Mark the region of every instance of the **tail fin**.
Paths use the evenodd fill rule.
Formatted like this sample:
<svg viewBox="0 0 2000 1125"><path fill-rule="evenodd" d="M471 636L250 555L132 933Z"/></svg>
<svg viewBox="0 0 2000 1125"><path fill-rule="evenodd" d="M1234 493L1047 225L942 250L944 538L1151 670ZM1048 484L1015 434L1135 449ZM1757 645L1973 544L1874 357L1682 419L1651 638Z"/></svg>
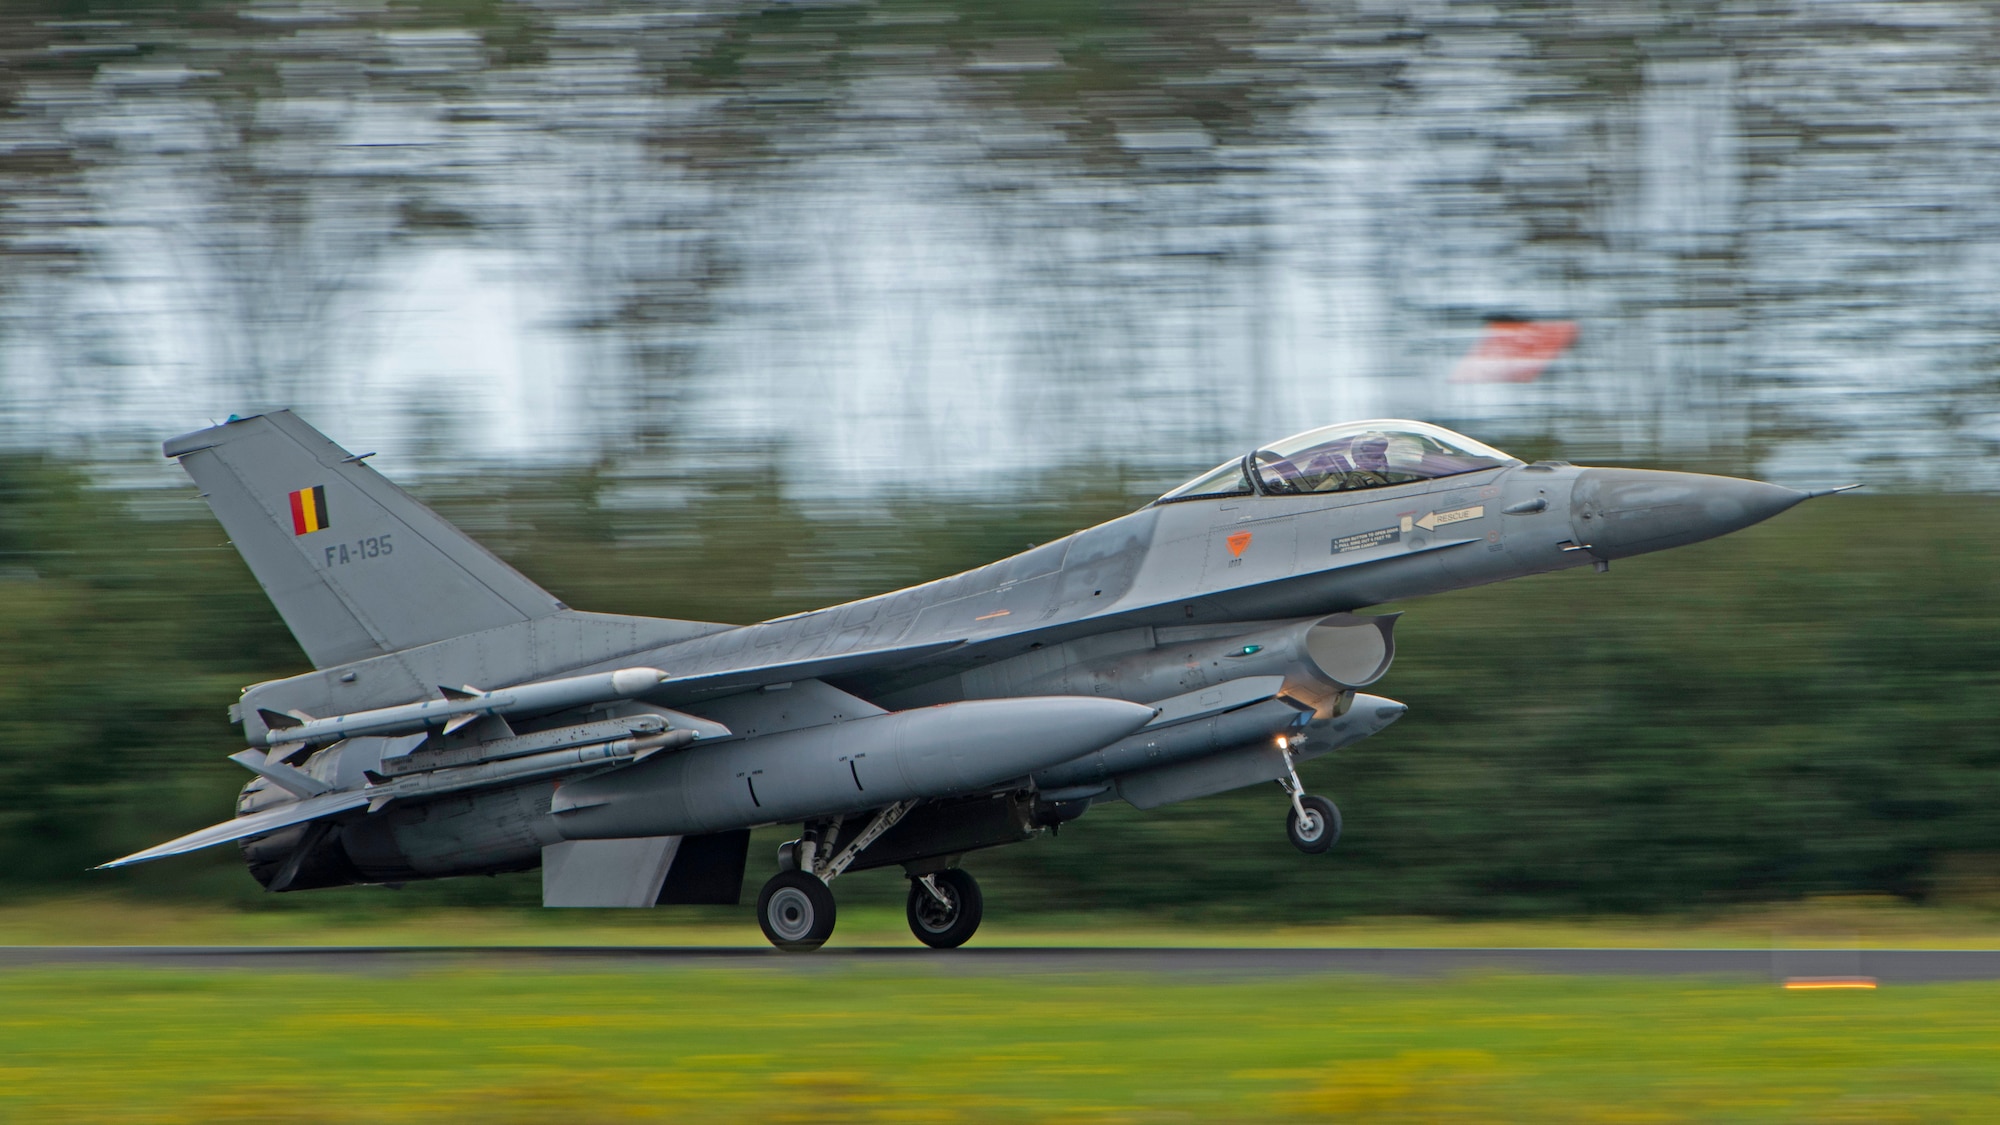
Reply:
<svg viewBox="0 0 2000 1125"><path fill-rule="evenodd" d="M163 452L180 461L312 662L322 668L553 614L565 606L426 507L289 412L280 411L226 423L168 441Z"/></svg>

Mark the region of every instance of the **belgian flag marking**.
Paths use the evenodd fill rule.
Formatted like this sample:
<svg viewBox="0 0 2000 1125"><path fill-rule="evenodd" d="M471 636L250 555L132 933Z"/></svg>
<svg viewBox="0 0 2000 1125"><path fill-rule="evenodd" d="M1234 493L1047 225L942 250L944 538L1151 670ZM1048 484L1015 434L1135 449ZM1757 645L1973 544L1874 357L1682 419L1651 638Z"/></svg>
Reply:
<svg viewBox="0 0 2000 1125"><path fill-rule="evenodd" d="M316 486L311 488L290 492L289 497L295 536L307 534L328 528L330 524L324 486Z"/></svg>

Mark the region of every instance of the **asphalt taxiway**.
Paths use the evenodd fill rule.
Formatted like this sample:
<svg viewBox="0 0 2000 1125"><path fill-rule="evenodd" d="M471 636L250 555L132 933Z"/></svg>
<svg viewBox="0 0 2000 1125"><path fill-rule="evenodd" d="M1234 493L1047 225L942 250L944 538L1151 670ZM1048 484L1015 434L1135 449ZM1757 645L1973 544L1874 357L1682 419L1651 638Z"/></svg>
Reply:
<svg viewBox="0 0 2000 1125"><path fill-rule="evenodd" d="M985 974L1125 972L1234 975L1342 973L1418 976L1470 972L1574 974L1753 976L1777 981L1868 980L1887 984L2000 979L2000 950L1886 949L1443 948L1041 947L973 947L945 952L913 947L834 947L807 954L789 954L761 947L550 946L0 946L0 971L71 965L318 971L389 972L446 965L503 964L560 971L708 967L799 969L923 966Z"/></svg>

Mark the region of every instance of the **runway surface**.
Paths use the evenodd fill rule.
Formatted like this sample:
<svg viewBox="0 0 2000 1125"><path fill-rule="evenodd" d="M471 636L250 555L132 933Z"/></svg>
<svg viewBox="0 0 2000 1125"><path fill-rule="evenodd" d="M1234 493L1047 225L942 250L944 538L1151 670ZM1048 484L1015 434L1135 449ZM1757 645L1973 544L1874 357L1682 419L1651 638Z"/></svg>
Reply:
<svg viewBox="0 0 2000 1125"><path fill-rule="evenodd" d="M2000 950L1945 950L1518 948L1197 948L975 947L946 952L906 947L852 947L789 955L765 947L451 946L393 947L96 946L0 946L0 971L67 965L126 966L283 971L389 972L428 968L502 965L556 971L590 971L704 967L797 970L913 968L986 974L1129 972L1222 975L1344 973L1419 976L1471 971L1585 974L1753 976L1778 981L1802 978L1870 978L1883 984L2000 979Z"/></svg>

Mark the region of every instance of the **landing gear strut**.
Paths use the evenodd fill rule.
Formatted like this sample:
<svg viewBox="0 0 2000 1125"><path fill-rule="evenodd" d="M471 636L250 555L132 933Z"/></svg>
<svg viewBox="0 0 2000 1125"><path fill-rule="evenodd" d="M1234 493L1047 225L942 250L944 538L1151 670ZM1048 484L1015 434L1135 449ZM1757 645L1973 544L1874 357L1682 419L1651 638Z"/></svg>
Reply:
<svg viewBox="0 0 2000 1125"><path fill-rule="evenodd" d="M1307 854L1320 854L1329 850L1340 838L1342 827L1341 815L1336 805L1330 800L1321 796L1306 794L1297 773L1291 751L1288 747L1283 750L1288 775L1278 779L1277 783L1290 799L1291 807L1287 817L1287 834L1294 847Z"/></svg>
<svg viewBox="0 0 2000 1125"><path fill-rule="evenodd" d="M932 948L949 949L963 945L979 927L983 911L983 899L977 883L969 873L961 869L951 868L933 874L911 877L906 909L906 915L912 933L921 941Z"/></svg>
<svg viewBox="0 0 2000 1125"><path fill-rule="evenodd" d="M810 824L800 840L788 842L779 849L780 871L763 886L758 899L758 922L768 940L780 950L804 952L819 948L832 934L836 916L835 901L828 885L849 867L862 851L896 824L918 803L913 800L894 803L879 810L864 828L836 852L842 821L838 819ZM977 924L976 904L973 925Z"/></svg>

